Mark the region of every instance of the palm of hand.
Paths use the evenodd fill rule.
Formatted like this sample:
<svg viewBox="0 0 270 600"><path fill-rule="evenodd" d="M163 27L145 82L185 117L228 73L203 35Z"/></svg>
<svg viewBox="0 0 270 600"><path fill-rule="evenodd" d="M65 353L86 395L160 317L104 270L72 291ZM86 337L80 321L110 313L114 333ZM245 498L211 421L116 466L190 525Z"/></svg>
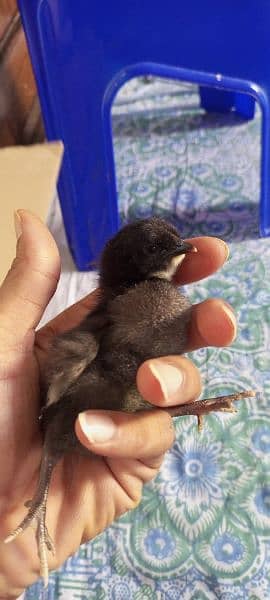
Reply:
<svg viewBox="0 0 270 600"><path fill-rule="evenodd" d="M89 457L67 457L56 467L51 486L48 504L47 525L55 544L57 551L55 556L50 555L49 565L52 570L58 567L80 544L96 535L106 527L116 518L126 511L133 508L139 501L143 482L153 477L154 469L158 467L159 459L153 467L144 465L140 459L103 458L89 453ZM8 436L1 435L0 451L4 457L0 488L0 497L5 499L1 520L4 527L1 531L2 540L15 527L25 514L24 503L32 497L38 472L42 443L38 422L40 365L38 358L40 351L29 351L23 356L15 352L9 361L8 371L0 373L0 397L3 401L2 406L2 423L6 421ZM13 571L19 574L22 559L27 562L28 574L18 581L18 590L32 583L39 574L39 562L33 536L33 530L29 529L12 543L1 547L0 574L9 563ZM4 506L8 497L8 507ZM69 526L67 531L66 525L67 521Z"/></svg>

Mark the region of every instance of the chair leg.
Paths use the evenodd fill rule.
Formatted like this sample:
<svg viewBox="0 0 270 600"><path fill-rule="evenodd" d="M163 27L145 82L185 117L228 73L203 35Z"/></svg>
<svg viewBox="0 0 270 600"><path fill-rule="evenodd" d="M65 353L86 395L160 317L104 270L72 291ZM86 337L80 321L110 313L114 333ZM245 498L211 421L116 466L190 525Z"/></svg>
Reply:
<svg viewBox="0 0 270 600"><path fill-rule="evenodd" d="M69 246L75 262L79 270L89 270L95 268L105 243L118 229L118 209L110 123L105 123L102 114L102 96L93 94L92 104L89 108L89 116L86 128L80 131L78 137L70 141L64 139L65 153L58 186L60 202Z"/></svg>
<svg viewBox="0 0 270 600"><path fill-rule="evenodd" d="M267 104L262 112L262 130L261 153L261 188L260 211L260 232L263 237L270 236L270 94L267 98Z"/></svg>

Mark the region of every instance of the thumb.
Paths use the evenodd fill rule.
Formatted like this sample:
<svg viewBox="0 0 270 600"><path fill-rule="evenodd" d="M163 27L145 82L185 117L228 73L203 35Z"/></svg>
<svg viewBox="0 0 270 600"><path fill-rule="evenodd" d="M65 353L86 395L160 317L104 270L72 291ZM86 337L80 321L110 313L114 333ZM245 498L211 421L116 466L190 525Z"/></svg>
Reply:
<svg viewBox="0 0 270 600"><path fill-rule="evenodd" d="M15 227L17 239L16 256L9 271L0 288L0 344L2 348L23 346L28 338L27 334L37 326L48 303L56 288L60 272L60 260L58 250L55 242L49 231L39 218L25 210L18 210L15 214Z"/></svg>

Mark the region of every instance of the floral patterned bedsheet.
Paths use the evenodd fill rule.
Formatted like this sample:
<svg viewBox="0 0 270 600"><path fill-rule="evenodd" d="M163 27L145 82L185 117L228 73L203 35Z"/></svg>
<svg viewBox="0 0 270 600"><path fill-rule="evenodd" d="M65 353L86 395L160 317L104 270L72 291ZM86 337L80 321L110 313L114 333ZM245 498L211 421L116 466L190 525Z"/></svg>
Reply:
<svg viewBox="0 0 270 600"><path fill-rule="evenodd" d="M270 598L270 403L270 240L258 238L258 214L260 150L260 113L258 109L254 121L245 122L235 115L206 114L199 108L196 88L149 79L148 83L138 80L131 81L120 93L114 111L115 150L122 221L154 213L170 218L186 237L200 234L218 235L230 243L231 257L220 273L187 288L193 302L198 302L209 296L223 297L235 307L239 323L239 334L232 346L225 349L207 348L192 354L201 371L207 396L255 387L262 392L257 401L242 402L236 415L220 414L207 416L202 434L198 433L194 417L176 419L176 441L155 481L145 487L142 503L137 509L123 517L95 540L84 546L57 572L50 576L48 599L79 600L226 600L254 600ZM38 583L26 592L26 600L42 598L42 586ZM87 274L83 274L85 290L87 285ZM51 226L54 231L53 211L52 207ZM72 273L73 280L83 275Z"/></svg>

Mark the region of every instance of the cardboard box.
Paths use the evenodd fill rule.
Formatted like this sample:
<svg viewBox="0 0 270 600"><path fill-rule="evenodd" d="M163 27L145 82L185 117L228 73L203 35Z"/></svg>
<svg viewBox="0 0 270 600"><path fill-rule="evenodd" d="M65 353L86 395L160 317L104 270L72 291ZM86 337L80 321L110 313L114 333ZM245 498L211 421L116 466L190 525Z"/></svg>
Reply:
<svg viewBox="0 0 270 600"><path fill-rule="evenodd" d="M16 241L13 224L13 214L15 210L20 208L29 209L45 221L48 213L49 207L55 193L58 175L63 153L63 144L58 142L23 147L17 146L0 149L0 276L0 284L6 274L15 255Z"/></svg>

